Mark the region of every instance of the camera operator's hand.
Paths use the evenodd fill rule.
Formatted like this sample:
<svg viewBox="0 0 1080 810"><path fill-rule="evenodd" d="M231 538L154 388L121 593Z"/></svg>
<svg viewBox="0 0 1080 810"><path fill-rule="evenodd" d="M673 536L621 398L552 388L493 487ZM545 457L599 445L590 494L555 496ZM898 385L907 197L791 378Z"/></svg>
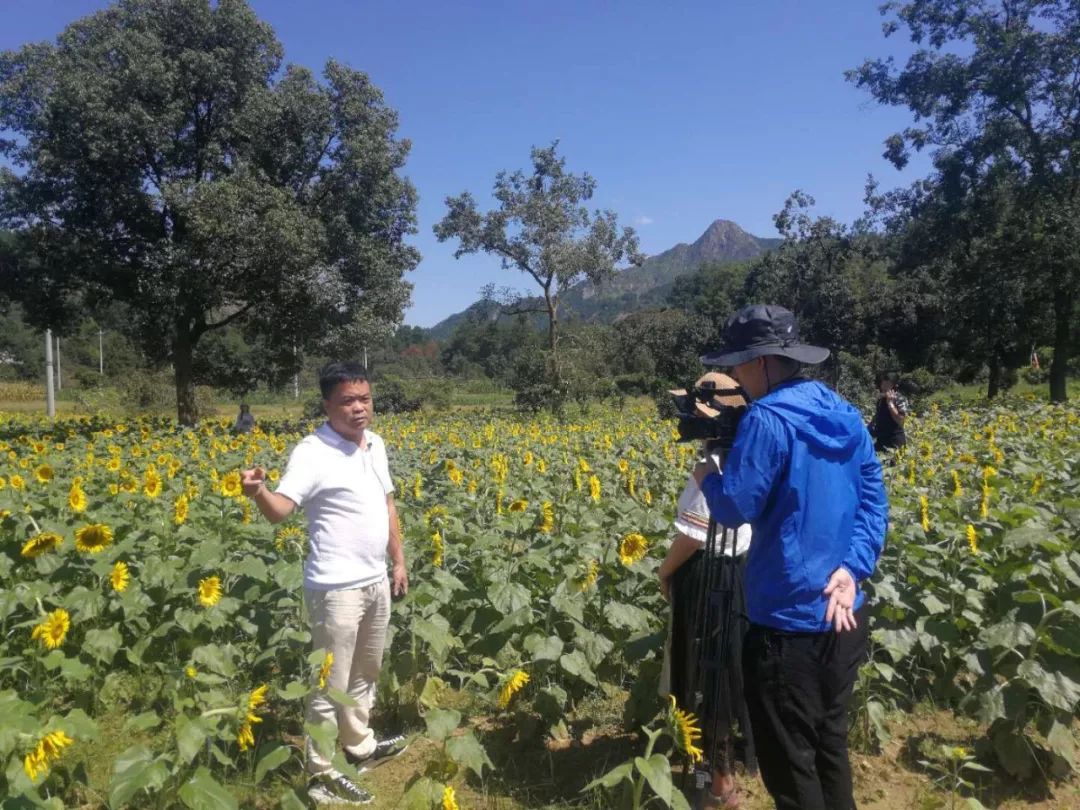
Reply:
<svg viewBox="0 0 1080 810"><path fill-rule="evenodd" d="M720 472L711 456L706 461L697 463L692 473L693 477L699 488L706 476L714 472Z"/></svg>
<svg viewBox="0 0 1080 810"><path fill-rule="evenodd" d="M825 618L826 622L833 624L837 633L847 630L853 630L858 626L854 614L854 606L857 593L857 587L850 573L846 568L840 567L832 575L823 593L829 600Z"/></svg>

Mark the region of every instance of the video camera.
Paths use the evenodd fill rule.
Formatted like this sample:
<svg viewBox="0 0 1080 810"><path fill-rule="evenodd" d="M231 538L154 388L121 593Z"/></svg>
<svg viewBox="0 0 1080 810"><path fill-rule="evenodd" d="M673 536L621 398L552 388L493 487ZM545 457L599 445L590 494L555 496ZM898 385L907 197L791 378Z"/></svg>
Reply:
<svg viewBox="0 0 1080 810"><path fill-rule="evenodd" d="M742 388L728 376L711 371L688 388L670 391L676 408L678 442L702 441L727 450L732 446L739 421L746 412L748 401Z"/></svg>

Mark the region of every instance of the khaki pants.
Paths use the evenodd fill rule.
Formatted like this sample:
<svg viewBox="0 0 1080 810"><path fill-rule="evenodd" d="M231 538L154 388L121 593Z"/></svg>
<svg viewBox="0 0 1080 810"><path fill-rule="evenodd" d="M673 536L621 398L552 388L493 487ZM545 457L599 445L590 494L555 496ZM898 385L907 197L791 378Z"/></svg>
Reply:
<svg viewBox="0 0 1080 810"><path fill-rule="evenodd" d="M313 649L327 649L333 653L333 660L326 684L347 693L355 702L356 706L340 706L332 701L324 689L314 693L306 710L306 721L315 725L329 720L337 725L340 743L352 754L359 757L369 756L375 750L376 738L369 726L369 715L374 702L390 614L390 582L386 579L372 585L345 590L320 591L305 589L305 600L310 620ZM332 770L330 760L320 754L309 737L306 744L308 771L316 774Z"/></svg>

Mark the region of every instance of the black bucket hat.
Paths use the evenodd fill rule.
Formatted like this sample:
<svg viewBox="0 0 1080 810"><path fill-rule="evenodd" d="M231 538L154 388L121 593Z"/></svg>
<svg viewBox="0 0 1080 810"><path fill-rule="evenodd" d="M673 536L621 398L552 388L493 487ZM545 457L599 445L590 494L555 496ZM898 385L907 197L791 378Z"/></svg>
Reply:
<svg viewBox="0 0 1080 810"><path fill-rule="evenodd" d="M793 313L782 307L771 305L749 305L727 320L723 334L723 345L720 351L701 356L703 365L728 367L742 364L761 356L772 355L786 357L803 364L816 365L827 359L830 353L828 349L803 343L799 339L798 326Z"/></svg>

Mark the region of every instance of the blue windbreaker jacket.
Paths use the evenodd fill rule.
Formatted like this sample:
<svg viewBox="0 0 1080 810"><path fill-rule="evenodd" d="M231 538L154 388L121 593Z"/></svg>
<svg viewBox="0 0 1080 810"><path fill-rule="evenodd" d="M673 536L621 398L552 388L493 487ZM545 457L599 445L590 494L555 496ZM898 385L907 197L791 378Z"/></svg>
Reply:
<svg viewBox="0 0 1080 810"><path fill-rule="evenodd" d="M751 524L753 532L746 570L747 607L751 622L789 631L820 632L829 629L824 618L828 600L822 594L831 575L841 566L847 568L857 583L871 576L884 544L888 511L881 466L860 413L830 389L816 381L798 380L783 384L752 404L740 423L721 474L709 474L701 485L713 518L721 525ZM860 588L855 608L866 600Z"/></svg>

